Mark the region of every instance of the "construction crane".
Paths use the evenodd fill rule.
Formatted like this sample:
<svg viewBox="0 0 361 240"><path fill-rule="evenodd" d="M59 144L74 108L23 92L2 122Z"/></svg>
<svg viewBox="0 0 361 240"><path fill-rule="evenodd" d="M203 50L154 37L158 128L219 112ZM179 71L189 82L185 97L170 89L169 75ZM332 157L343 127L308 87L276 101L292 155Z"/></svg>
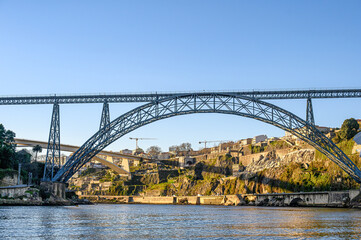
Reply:
<svg viewBox="0 0 361 240"><path fill-rule="evenodd" d="M135 138L129 137L129 139L137 141L136 142L136 149L135 150L139 149L138 148L138 140L155 140L155 138Z"/></svg>
<svg viewBox="0 0 361 240"><path fill-rule="evenodd" d="M224 142L228 142L231 140L222 140L208 141L204 140L206 141L199 141L199 145L200 144L204 143L204 148L206 148L207 143L213 143L218 142L223 143Z"/></svg>

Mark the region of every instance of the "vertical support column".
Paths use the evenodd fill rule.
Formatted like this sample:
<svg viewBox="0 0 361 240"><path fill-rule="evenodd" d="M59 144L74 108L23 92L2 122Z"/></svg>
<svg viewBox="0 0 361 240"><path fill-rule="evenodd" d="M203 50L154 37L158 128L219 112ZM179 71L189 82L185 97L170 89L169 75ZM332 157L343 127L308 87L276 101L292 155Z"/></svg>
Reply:
<svg viewBox="0 0 361 240"><path fill-rule="evenodd" d="M21 175L21 163L19 163L18 166L18 172L17 185L20 185L20 183L21 177L20 179Z"/></svg>
<svg viewBox="0 0 361 240"><path fill-rule="evenodd" d="M107 101L106 99L103 104L103 106L101 118L99 130L105 130L105 128L110 122L110 120L109 105ZM109 133L102 135L102 139L107 139L109 134Z"/></svg>
<svg viewBox="0 0 361 240"><path fill-rule="evenodd" d="M60 120L59 109L59 105L56 101L53 106L53 110L51 122L50 131L47 150L46 160L44 170L43 181L52 181L56 171L60 168Z"/></svg>
<svg viewBox="0 0 361 240"><path fill-rule="evenodd" d="M110 123L110 116L109 109L109 105L106 99L103 104L102 116L101 117L100 128L98 129L102 129L103 128Z"/></svg>
<svg viewBox="0 0 361 240"><path fill-rule="evenodd" d="M307 101L306 117L306 121L311 124L313 125L315 124L313 110L311 98L308 98Z"/></svg>

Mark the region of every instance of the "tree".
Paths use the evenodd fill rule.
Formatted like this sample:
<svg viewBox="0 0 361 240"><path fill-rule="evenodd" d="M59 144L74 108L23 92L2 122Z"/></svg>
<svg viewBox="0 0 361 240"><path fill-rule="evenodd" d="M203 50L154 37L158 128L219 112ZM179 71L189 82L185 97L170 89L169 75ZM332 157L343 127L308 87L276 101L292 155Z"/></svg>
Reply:
<svg viewBox="0 0 361 240"><path fill-rule="evenodd" d="M15 157L14 158L15 152L15 140L14 142L15 133L9 130L6 130L4 126L0 123L0 168L6 169L7 168L12 168L12 169L17 165Z"/></svg>
<svg viewBox="0 0 361 240"><path fill-rule="evenodd" d="M147 149L147 153L152 156L157 156L160 152L161 154L161 148L158 146L152 146Z"/></svg>
<svg viewBox="0 0 361 240"><path fill-rule="evenodd" d="M339 136L341 140L345 139L348 140L352 138L356 135L359 128L359 124L358 123L354 118L349 118L351 119L346 119L343 123L340 130L339 135Z"/></svg>
<svg viewBox="0 0 361 240"><path fill-rule="evenodd" d="M170 146L169 149L170 152L175 152L177 153L183 151L192 151L191 144L189 143L182 143L182 144L178 146L176 145Z"/></svg>
<svg viewBox="0 0 361 240"><path fill-rule="evenodd" d="M42 150L42 147L39 145L35 145L32 149L33 152L35 152L35 162L37 162L37 156L40 151L41 154Z"/></svg>
<svg viewBox="0 0 361 240"><path fill-rule="evenodd" d="M21 150L16 152L15 155L16 162L23 164L30 163L31 161L31 155L29 151L24 149Z"/></svg>
<svg viewBox="0 0 361 240"><path fill-rule="evenodd" d="M6 145L10 146L15 149L15 143L14 136L15 138L15 133L9 130L6 130L4 126L1 123L0 125L0 147L4 145Z"/></svg>
<svg viewBox="0 0 361 240"><path fill-rule="evenodd" d="M192 150L191 145L190 143L182 143L180 146L180 151L191 151Z"/></svg>
<svg viewBox="0 0 361 240"><path fill-rule="evenodd" d="M169 151L172 152L178 152L179 150L179 146L175 145L173 145L169 147Z"/></svg>
<svg viewBox="0 0 361 240"><path fill-rule="evenodd" d="M144 153L144 150L143 149L138 147L135 152L135 156L136 155Z"/></svg>

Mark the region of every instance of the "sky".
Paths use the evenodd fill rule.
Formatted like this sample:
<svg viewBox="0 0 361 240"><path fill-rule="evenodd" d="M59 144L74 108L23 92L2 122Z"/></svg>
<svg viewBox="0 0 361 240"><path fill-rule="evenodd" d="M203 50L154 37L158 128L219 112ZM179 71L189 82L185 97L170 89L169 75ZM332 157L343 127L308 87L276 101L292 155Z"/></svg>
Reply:
<svg viewBox="0 0 361 240"><path fill-rule="evenodd" d="M361 88L361 1L307 1L211 1L207 0L177 1L44 1L20 1L0 0L0 96L64 94L133 93L188 91L320 89ZM190 142L195 150L203 147L197 142L205 140L237 140L261 134L272 136L283 136L284 132L276 127L254 120L240 117L216 114L195 114L165 119L142 127L126 135L106 148L117 152L123 148L135 149L135 142L128 137L157 138L138 142L143 149L156 144L167 152L169 146ZM52 105L23 105L19 106L0 106L0 123L15 132L17 137L47 141L49 132ZM61 143L81 145L99 129L102 104L60 105L61 127ZM360 105L361 99L319 99L313 101L316 124L323 126L340 127L345 118L361 118ZM284 100L271 102L305 119L306 100ZM113 103L109 107L112 120L141 104Z"/></svg>

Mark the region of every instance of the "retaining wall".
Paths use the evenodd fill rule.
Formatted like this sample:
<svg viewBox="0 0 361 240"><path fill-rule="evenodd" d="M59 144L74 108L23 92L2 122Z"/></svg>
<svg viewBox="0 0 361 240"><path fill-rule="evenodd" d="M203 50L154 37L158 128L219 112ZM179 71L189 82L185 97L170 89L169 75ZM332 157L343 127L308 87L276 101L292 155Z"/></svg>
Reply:
<svg viewBox="0 0 361 240"><path fill-rule="evenodd" d="M26 191L28 190L30 186L24 185L19 185L17 186L12 186L4 187L0 187L0 195L1 197L16 198L22 196L24 196Z"/></svg>

